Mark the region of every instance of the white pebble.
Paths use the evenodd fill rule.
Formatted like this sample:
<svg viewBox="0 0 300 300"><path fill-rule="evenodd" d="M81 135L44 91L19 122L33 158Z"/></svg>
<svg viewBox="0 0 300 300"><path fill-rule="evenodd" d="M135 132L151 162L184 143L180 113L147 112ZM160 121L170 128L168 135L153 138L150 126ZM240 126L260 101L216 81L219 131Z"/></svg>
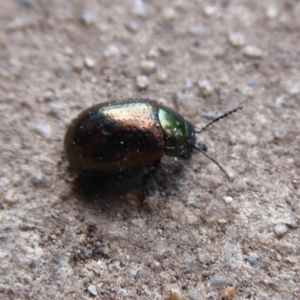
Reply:
<svg viewBox="0 0 300 300"><path fill-rule="evenodd" d="M275 18L277 17L279 12L277 7L273 6L275 5L270 5L269 7L268 5L266 12L266 16L271 19Z"/></svg>
<svg viewBox="0 0 300 300"><path fill-rule="evenodd" d="M229 36L229 41L233 47L240 47L244 46L246 41L245 42L245 38L243 34L241 33L235 32L237 33L231 33Z"/></svg>
<svg viewBox="0 0 300 300"><path fill-rule="evenodd" d="M224 200L226 204L228 204L232 203L233 199L233 197L228 196L224 196L226 197L223 197L223 201Z"/></svg>
<svg viewBox="0 0 300 300"><path fill-rule="evenodd" d="M254 46L250 45L249 45L245 47L244 46L243 53L244 55L250 58L260 58L264 55L263 54L262 50Z"/></svg>
<svg viewBox="0 0 300 300"><path fill-rule="evenodd" d="M85 9L82 15L82 20L85 25L90 25L96 23L97 19L97 15L95 11L86 9L86 11Z"/></svg>
<svg viewBox="0 0 300 300"><path fill-rule="evenodd" d="M154 48L150 49L150 50L147 55L148 58L155 58L159 57L160 53L158 49L157 48Z"/></svg>
<svg viewBox="0 0 300 300"><path fill-rule="evenodd" d="M257 113L255 117L257 121L258 121L262 124L264 125L268 123L269 122L267 118L266 119L265 115L258 113Z"/></svg>
<svg viewBox="0 0 300 300"><path fill-rule="evenodd" d="M104 228L102 233L105 238L110 241L119 240L124 240L128 239L127 232L125 232L122 228L115 224L111 224Z"/></svg>
<svg viewBox="0 0 300 300"><path fill-rule="evenodd" d="M49 101L53 99L54 95L53 91L49 90L47 91L45 91L42 95L42 99L45 101Z"/></svg>
<svg viewBox="0 0 300 300"><path fill-rule="evenodd" d="M140 27L138 22L130 20L130 21L125 24L126 29L131 32L134 33L135 33L139 30L139 26Z"/></svg>
<svg viewBox="0 0 300 300"><path fill-rule="evenodd" d="M204 34L207 30L204 26L200 25L193 25L195 26L191 26L188 30L189 33L195 36L200 36Z"/></svg>
<svg viewBox="0 0 300 300"><path fill-rule="evenodd" d="M215 6L206 6L204 9L204 14L207 16L211 16L216 13L217 9Z"/></svg>
<svg viewBox="0 0 300 300"><path fill-rule="evenodd" d="M144 2L141 0L135 0L133 1L132 14L133 14L137 16L143 17L144 16L147 14L146 8Z"/></svg>
<svg viewBox="0 0 300 300"><path fill-rule="evenodd" d="M147 75L153 73L155 71L156 67L156 65L154 61L150 60L143 60L140 64L141 69L142 73Z"/></svg>
<svg viewBox="0 0 300 300"><path fill-rule="evenodd" d="M255 145L257 143L258 139L258 137L254 134L251 132L247 132L245 133L244 133L241 139L245 144L250 145Z"/></svg>
<svg viewBox="0 0 300 300"><path fill-rule="evenodd" d="M165 82L167 80L168 76L166 72L161 71L157 73L157 80L161 83Z"/></svg>
<svg viewBox="0 0 300 300"><path fill-rule="evenodd" d="M149 81L148 77L144 75L140 75L136 77L136 84L139 89L144 89L148 88L150 82Z"/></svg>
<svg viewBox="0 0 300 300"><path fill-rule="evenodd" d="M201 91L204 96L208 96L212 94L214 90L213 86L212 86L208 80L202 80L198 82L198 85Z"/></svg>
<svg viewBox="0 0 300 300"><path fill-rule="evenodd" d="M87 288L88 291L91 295L96 296L98 295L97 290L95 285L89 285Z"/></svg>
<svg viewBox="0 0 300 300"><path fill-rule="evenodd" d="M51 182L47 179L48 178L40 174L34 174L36 175L32 176L31 181L36 187L49 187L51 186Z"/></svg>
<svg viewBox="0 0 300 300"><path fill-rule="evenodd" d="M67 46L64 48L64 50L65 54L69 56L72 56L74 53L73 49Z"/></svg>
<svg viewBox="0 0 300 300"><path fill-rule="evenodd" d="M187 4L187 1L183 0L177 0L175 1L174 2L174 6L179 9L183 9L186 8Z"/></svg>
<svg viewBox="0 0 300 300"><path fill-rule="evenodd" d="M46 138L50 138L52 134L52 130L50 125L42 123L37 123L39 124L36 124L34 129L40 134Z"/></svg>
<svg viewBox="0 0 300 300"><path fill-rule="evenodd" d="M284 89L287 93L291 95L295 95L300 93L300 81L294 80L287 80L283 82Z"/></svg>
<svg viewBox="0 0 300 300"><path fill-rule="evenodd" d="M111 57L118 56L120 52L119 48L115 45L114 44L110 44L104 52L104 56L107 58Z"/></svg>
<svg viewBox="0 0 300 300"><path fill-rule="evenodd" d="M287 234L288 229L286 225L284 224L278 223L280 224L278 224L274 227L274 231L277 236L281 236L285 234L286 232Z"/></svg>
<svg viewBox="0 0 300 300"><path fill-rule="evenodd" d="M162 13L163 18L166 20L171 20L175 19L176 15L176 13L173 7L164 7Z"/></svg>
<svg viewBox="0 0 300 300"><path fill-rule="evenodd" d="M88 57L85 57L84 60L85 65L87 68L91 68L95 67L95 62L92 58Z"/></svg>

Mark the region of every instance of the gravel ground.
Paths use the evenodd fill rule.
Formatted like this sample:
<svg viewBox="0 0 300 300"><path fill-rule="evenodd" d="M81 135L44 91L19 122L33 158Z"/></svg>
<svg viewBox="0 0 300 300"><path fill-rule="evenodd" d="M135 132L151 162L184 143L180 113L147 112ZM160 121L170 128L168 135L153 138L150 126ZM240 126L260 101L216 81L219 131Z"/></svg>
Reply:
<svg viewBox="0 0 300 300"><path fill-rule="evenodd" d="M300 2L296 0L233 0L211 1L190 0L158 1L126 0L120 1L0 0L0 165L0 299L191 299L300 299L300 192L300 46ZM142 206L142 188L137 179L114 178L101 182L73 174L64 158L62 141L68 124L82 109L113 98L148 97L176 109L199 128L221 113L242 105L244 109L215 124L197 138L208 146L209 154L220 162L234 180L230 183L216 166L200 154L196 154L188 161L164 158L158 173L150 182L151 189Z"/></svg>

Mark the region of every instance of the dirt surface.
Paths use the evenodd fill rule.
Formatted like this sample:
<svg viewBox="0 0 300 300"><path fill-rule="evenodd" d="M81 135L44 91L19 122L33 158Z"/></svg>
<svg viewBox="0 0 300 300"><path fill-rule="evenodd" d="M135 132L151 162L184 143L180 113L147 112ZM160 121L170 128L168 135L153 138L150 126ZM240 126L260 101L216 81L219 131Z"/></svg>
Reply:
<svg viewBox="0 0 300 300"><path fill-rule="evenodd" d="M118 1L0 0L0 165L0 299L223 299L300 299L300 192L300 46L300 2L296 0L248 1L244 0L198 1L194 0L154 1L128 0ZM81 110L112 98L147 97L176 109L199 128L218 115L241 105L244 109L215 124L197 138L208 146L208 153L222 164L234 180L231 184L213 163L197 153L188 161L166 158L157 174L151 181L151 189L142 206L142 188L118 177L99 183L93 179L78 177L70 171L63 155L63 138L68 124Z"/></svg>

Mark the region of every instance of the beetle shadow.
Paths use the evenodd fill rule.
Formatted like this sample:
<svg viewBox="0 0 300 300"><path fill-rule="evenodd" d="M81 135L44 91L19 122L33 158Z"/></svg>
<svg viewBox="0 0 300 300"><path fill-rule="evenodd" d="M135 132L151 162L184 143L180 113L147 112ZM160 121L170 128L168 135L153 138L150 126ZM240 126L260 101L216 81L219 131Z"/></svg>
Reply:
<svg viewBox="0 0 300 300"><path fill-rule="evenodd" d="M92 205L97 209L106 210L115 210L127 208L131 208L136 209L145 207L145 199L161 192L167 195L175 190L179 189L177 180L179 176L182 176L183 170L183 163L179 162L169 163L161 163L158 165L136 171L128 171L123 173L99 175L93 174L78 174L72 184L72 193L78 200L86 205Z"/></svg>

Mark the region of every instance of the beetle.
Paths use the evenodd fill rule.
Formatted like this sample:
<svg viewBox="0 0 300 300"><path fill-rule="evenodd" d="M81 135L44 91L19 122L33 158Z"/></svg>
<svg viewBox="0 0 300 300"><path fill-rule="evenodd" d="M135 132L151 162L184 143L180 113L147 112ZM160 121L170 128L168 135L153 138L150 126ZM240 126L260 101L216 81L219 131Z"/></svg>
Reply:
<svg viewBox="0 0 300 300"><path fill-rule="evenodd" d="M116 173L156 165L164 155L189 159L195 150L200 152L214 162L230 180L229 176L220 164L206 153L207 149L205 145L196 142L196 134L199 134L212 124L243 107L239 107L226 113L215 119L200 130L196 130L193 125L180 114L174 110L149 99L143 98L115 100L95 105L83 111L70 124L65 135L64 142L65 154L71 168L77 172L86 173Z"/></svg>

